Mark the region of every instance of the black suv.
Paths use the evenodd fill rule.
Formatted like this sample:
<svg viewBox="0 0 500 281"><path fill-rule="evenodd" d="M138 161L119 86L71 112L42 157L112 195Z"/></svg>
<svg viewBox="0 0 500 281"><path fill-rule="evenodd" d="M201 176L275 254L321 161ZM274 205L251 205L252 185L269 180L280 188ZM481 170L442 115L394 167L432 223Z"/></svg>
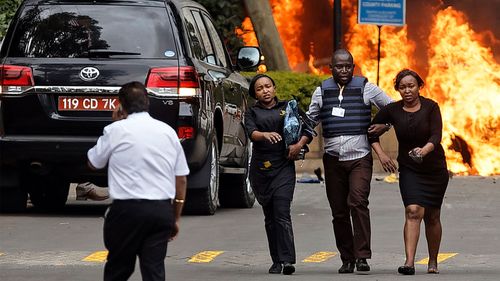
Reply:
<svg viewBox="0 0 500 281"><path fill-rule="evenodd" d="M188 178L187 210L203 214L213 214L218 206L249 208L253 206L255 198L247 179L250 143L245 133L243 118L247 105L248 81L236 71L255 67L261 58L258 48L246 47L240 49L234 66L207 10L194 1L161 0L153 1L131 0L104 1L60 0L26 0L20 7L10 25L0 51L0 209L6 212L25 209L28 193L34 206L52 209L63 206L66 202L70 183L90 181L103 186L107 185L106 171L94 172L86 168L86 154L102 133L103 127L112 122L111 113L118 105L117 94L120 86L131 81L141 81L146 85L150 99L150 114L176 129L183 146L191 172Z"/></svg>

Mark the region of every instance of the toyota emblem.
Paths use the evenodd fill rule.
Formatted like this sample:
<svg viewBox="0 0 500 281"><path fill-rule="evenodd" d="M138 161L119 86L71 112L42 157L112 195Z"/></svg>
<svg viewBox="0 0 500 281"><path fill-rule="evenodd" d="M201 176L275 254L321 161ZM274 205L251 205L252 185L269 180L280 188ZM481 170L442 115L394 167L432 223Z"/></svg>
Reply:
<svg viewBox="0 0 500 281"><path fill-rule="evenodd" d="M79 76L82 80L87 81L91 81L96 79L99 75L100 74L98 69L94 67L84 67L80 72Z"/></svg>

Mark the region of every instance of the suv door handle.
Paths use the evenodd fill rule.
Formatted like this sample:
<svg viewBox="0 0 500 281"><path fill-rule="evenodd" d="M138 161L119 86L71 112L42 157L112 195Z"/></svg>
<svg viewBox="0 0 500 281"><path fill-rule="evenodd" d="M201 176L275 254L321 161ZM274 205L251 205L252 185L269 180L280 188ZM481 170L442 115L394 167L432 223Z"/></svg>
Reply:
<svg viewBox="0 0 500 281"><path fill-rule="evenodd" d="M224 73L217 71L212 70L208 70L208 74L212 79L216 85L220 84L226 76Z"/></svg>
<svg viewBox="0 0 500 281"><path fill-rule="evenodd" d="M218 84L222 83L222 79L220 78L214 77L213 80L216 85L220 85Z"/></svg>

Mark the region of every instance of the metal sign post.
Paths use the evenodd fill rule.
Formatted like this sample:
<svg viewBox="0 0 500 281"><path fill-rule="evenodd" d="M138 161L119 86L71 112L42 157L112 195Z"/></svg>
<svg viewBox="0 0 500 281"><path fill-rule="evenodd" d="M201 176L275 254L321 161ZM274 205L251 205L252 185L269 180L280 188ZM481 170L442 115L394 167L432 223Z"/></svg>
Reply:
<svg viewBox="0 0 500 281"><path fill-rule="evenodd" d="M406 0L358 0L358 24L370 24L377 25L378 29L378 53L377 76L377 86L379 83L381 38L381 30L383 25L403 26L405 24Z"/></svg>
<svg viewBox="0 0 500 281"><path fill-rule="evenodd" d="M336 0L334 1L333 12L333 28L334 32L333 35L334 40L333 45L333 49L334 51L339 49L342 48L342 29L341 8L341 0Z"/></svg>

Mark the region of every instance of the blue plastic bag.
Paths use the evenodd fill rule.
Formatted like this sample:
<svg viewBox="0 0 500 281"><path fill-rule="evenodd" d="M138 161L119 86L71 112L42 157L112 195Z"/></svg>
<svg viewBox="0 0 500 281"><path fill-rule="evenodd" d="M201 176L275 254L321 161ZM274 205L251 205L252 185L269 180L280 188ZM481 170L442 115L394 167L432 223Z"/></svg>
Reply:
<svg viewBox="0 0 500 281"><path fill-rule="evenodd" d="M299 141L301 130L301 123L296 100L290 100L287 105L286 108L284 122L284 127L283 132L284 136L284 140L287 147L292 144L293 144Z"/></svg>

